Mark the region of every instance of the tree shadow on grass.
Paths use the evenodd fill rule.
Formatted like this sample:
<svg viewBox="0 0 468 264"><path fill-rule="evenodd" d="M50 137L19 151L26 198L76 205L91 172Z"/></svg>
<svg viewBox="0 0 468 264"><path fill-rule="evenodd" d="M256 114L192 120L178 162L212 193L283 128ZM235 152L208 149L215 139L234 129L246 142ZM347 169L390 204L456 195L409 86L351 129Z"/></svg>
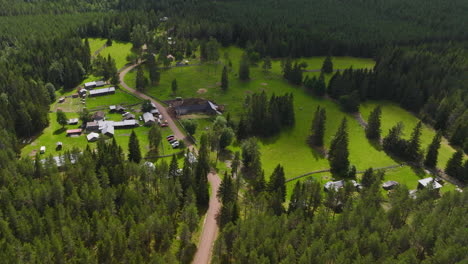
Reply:
<svg viewBox="0 0 468 264"><path fill-rule="evenodd" d="M58 135L63 133L67 130L66 129L65 127L58 129L53 132L54 135Z"/></svg>
<svg viewBox="0 0 468 264"><path fill-rule="evenodd" d="M378 151L382 151L383 149L382 145L380 140L367 139L369 140L368 141L373 148Z"/></svg>

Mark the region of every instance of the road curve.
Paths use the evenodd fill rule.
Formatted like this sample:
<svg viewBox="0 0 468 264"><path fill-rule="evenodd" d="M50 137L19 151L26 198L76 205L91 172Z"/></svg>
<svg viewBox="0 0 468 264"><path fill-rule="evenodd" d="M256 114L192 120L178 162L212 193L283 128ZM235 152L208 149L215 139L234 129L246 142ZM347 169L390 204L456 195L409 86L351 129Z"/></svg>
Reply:
<svg viewBox="0 0 468 264"><path fill-rule="evenodd" d="M209 203L209 207L205 217L203 228L199 241L199 244L192 264L210 264L213 246L218 233L218 226L216 220L216 214L220 211L221 205L216 196L221 182L221 180L217 174L213 171L208 174L208 180L211 186L211 195ZM128 66L119 73L119 78L121 86L129 92L143 99L148 100L155 104L159 111L167 121L170 128L176 138L183 139L189 149L196 151L195 147L191 143L185 136L168 113L166 108L157 101L143 93L140 92L128 86L124 80L125 75L139 64L139 63Z"/></svg>

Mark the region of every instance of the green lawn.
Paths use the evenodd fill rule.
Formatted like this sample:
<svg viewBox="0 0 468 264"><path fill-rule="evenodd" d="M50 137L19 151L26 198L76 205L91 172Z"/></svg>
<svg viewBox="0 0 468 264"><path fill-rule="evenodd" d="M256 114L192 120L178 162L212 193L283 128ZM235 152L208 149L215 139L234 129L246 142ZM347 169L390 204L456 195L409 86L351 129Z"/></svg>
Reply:
<svg viewBox="0 0 468 264"><path fill-rule="evenodd" d="M105 45L105 44L107 40L102 38L89 38L88 40L90 47L91 55L94 55L95 52Z"/></svg>
<svg viewBox="0 0 468 264"><path fill-rule="evenodd" d="M88 97L86 100L86 105L89 110L99 108L106 107L106 108L111 105L119 105L117 104L127 105L134 104L142 102L142 100L132 95L122 91L120 89L116 89L116 90L115 94L105 95L106 96Z"/></svg>
<svg viewBox="0 0 468 264"><path fill-rule="evenodd" d="M418 119L414 115L401 108L396 104L389 102L366 102L361 105L360 110L364 119L367 120L370 113L377 105L381 105L382 109L382 135L383 137L387 135L390 128L394 126L397 122L402 121L404 125L404 134L405 138L409 138L413 129L417 125ZM455 151L444 138L439 151L438 167L444 169L447 162ZM423 127L421 139L421 145L423 149L427 149L435 134L435 130L425 125Z"/></svg>
<svg viewBox="0 0 468 264"><path fill-rule="evenodd" d="M113 41L113 45L109 47L107 47L100 52L100 55L106 58L110 54L113 59L115 59L117 69L121 69L122 68L128 63L127 58L128 55L132 53L131 48L132 50L132 44L130 43L126 43L115 41Z"/></svg>

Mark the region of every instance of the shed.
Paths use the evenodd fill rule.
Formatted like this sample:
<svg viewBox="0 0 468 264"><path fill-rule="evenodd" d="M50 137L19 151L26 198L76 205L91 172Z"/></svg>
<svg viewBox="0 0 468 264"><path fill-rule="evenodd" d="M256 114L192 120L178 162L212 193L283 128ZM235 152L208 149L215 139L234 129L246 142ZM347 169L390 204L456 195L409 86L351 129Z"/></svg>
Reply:
<svg viewBox="0 0 468 264"><path fill-rule="evenodd" d="M154 118L153 114L149 113L150 112L147 112L143 113L143 118L145 127L146 126L150 126L156 122L155 118Z"/></svg>
<svg viewBox="0 0 468 264"><path fill-rule="evenodd" d="M80 135L82 133L82 129L71 129L66 131L67 136Z"/></svg>
<svg viewBox="0 0 468 264"><path fill-rule="evenodd" d="M92 90L89 92L89 96L91 97L100 96L111 94L114 94L115 92L115 87L108 87L110 88L105 88Z"/></svg>
<svg viewBox="0 0 468 264"><path fill-rule="evenodd" d="M111 112L115 112L116 110L116 106L115 105L111 105L110 107L109 105L109 111Z"/></svg>
<svg viewBox="0 0 468 264"><path fill-rule="evenodd" d="M84 84L84 87L88 89L95 88L96 86L96 82L94 81L92 82L88 82Z"/></svg>
<svg viewBox="0 0 468 264"><path fill-rule="evenodd" d="M65 97L60 97L62 98L59 98L58 102L61 103L65 102Z"/></svg>
<svg viewBox="0 0 468 264"><path fill-rule="evenodd" d="M130 113L126 113L128 114L124 115L123 120L131 120L135 119L135 115Z"/></svg>
<svg viewBox="0 0 468 264"><path fill-rule="evenodd" d="M67 122L68 125L77 125L79 120L78 118L71 118L73 119L69 119Z"/></svg>
<svg viewBox="0 0 468 264"><path fill-rule="evenodd" d="M394 189L395 187L399 185L399 183L395 181L388 181L384 183L383 182L382 187L383 189L388 190Z"/></svg>
<svg viewBox="0 0 468 264"><path fill-rule="evenodd" d="M103 81L96 81L95 83L95 87L101 87L107 84Z"/></svg>
<svg viewBox="0 0 468 264"><path fill-rule="evenodd" d="M44 154L46 150L46 147L45 146L41 146L40 149L40 154Z"/></svg>
<svg viewBox="0 0 468 264"><path fill-rule="evenodd" d="M441 184L437 182L434 178L430 177L426 178L425 178L418 181L418 189L423 189L429 186L432 186L433 189L437 190L441 188L442 186Z"/></svg>
<svg viewBox="0 0 468 264"><path fill-rule="evenodd" d="M89 134L88 133L87 138L88 142L93 142L98 140L99 138L99 134L94 132L93 132Z"/></svg>
<svg viewBox="0 0 468 264"><path fill-rule="evenodd" d="M103 120L105 117L105 113L102 111L98 111L96 112L92 115L92 119L96 121Z"/></svg>
<svg viewBox="0 0 468 264"><path fill-rule="evenodd" d="M63 143L61 142L57 142L56 145L56 150L61 150L63 146Z"/></svg>

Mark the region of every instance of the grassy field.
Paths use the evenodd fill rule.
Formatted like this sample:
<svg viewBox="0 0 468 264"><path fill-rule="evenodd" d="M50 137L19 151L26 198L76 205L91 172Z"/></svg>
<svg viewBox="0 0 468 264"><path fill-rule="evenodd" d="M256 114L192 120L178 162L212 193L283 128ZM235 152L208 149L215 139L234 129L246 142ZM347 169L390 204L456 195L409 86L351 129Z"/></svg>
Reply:
<svg viewBox="0 0 468 264"><path fill-rule="evenodd" d="M91 55L94 55L95 52L105 45L105 44L107 40L102 38L89 38L88 40L90 47Z"/></svg>
<svg viewBox="0 0 468 264"><path fill-rule="evenodd" d="M277 164L281 164L285 167L286 177L291 178L312 171L329 168L328 161L305 143L309 134L312 119L315 108L319 105L326 108L327 116L325 140L327 149L343 117L348 119L350 142L350 162L360 170L364 170L370 167L383 167L399 163L390 158L381 150L373 146L367 141L363 129L353 117L341 111L338 105L332 101L312 96L304 92L302 88L290 85L281 76L280 60L273 60L273 66L271 71L267 73L263 72L260 67L251 66L251 80L247 82L238 81L237 73L239 62L239 58L242 53L241 49L232 47L221 50L222 63L227 63L223 56L226 51L233 66L229 74L229 91L223 92L219 87L222 65L208 64L198 66L176 67L162 72L161 82L158 86L149 88L148 93L162 100L170 99L175 96L188 97L203 97L225 106L235 119L243 111L242 102L247 94L264 91L270 94L274 93L279 95L290 92L294 94L295 103L296 124L294 128L282 131L278 136L260 140L260 147L262 155L262 163L268 178ZM383 123L384 133L399 120L408 124L406 130L408 136L418 119L396 105L385 104ZM414 171L408 167L386 171L386 180L393 180L406 184L411 188L415 188L418 180L429 175ZM372 68L375 62L370 59L343 57L333 57L334 69L355 68ZM306 62L309 70L320 69L324 57L298 59ZM195 137L199 138L203 131L210 127L211 119L196 119L199 124ZM453 151L446 143L441 149L440 164L445 164ZM432 139L434 132L426 127L423 132L422 142L423 146L428 145ZM329 172L312 176L324 183L331 179ZM135 86L135 71L128 73L125 80L130 86ZM365 118L376 103L366 103L362 108L362 113ZM174 96L171 91L171 83L174 78L178 83L178 90ZM318 76L319 72L307 72L308 76ZM233 151L240 150L240 146L233 146L228 149ZM217 163L222 171L226 169L222 163ZM332 76L328 74L327 80ZM293 182L287 185L292 186Z"/></svg>
<svg viewBox="0 0 468 264"><path fill-rule="evenodd" d="M362 104L360 108L361 114L366 121L370 113L377 105L381 105L382 109L382 135L383 137L387 135L390 128L392 127L400 121L404 123L404 137L409 138L413 129L417 125L418 119L414 115L401 108L396 104L389 102L367 102ZM455 151L450 145L449 147L447 140L444 139L439 150L438 167L444 169L447 162ZM421 145L423 149L427 149L433 138L436 133L433 129L425 125L423 127L421 139Z"/></svg>
<svg viewBox="0 0 468 264"><path fill-rule="evenodd" d="M86 99L86 105L90 110L92 109L101 108L105 107L106 108L111 105L116 105L120 104L127 105L134 104L142 102L142 100L132 95L117 89L115 93L115 94L106 95L104 96L90 97Z"/></svg>
<svg viewBox="0 0 468 264"><path fill-rule="evenodd" d="M115 41L113 41L113 45L109 47L107 47L100 52L100 55L106 58L110 54L113 59L115 59L117 69L121 69L122 68L128 63L127 58L128 55L132 53L131 48L132 50L132 44L130 43L126 43Z"/></svg>

